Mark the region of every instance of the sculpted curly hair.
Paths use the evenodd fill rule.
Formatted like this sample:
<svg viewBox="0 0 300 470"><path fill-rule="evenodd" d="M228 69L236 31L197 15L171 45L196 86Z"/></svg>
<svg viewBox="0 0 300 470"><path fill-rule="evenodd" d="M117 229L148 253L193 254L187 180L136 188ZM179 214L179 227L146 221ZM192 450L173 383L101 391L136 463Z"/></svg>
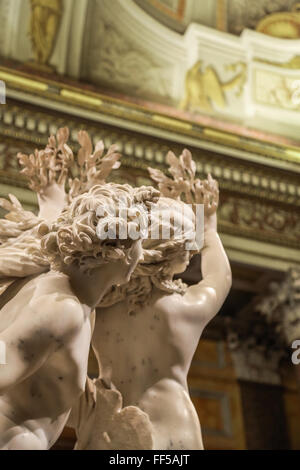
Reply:
<svg viewBox="0 0 300 470"><path fill-rule="evenodd" d="M136 207L140 207L146 217L148 216L148 209L158 200L159 192L151 187L132 188L128 185L120 185L111 183L92 187L88 192L76 197L62 213L55 223L49 226L43 222L39 228L39 234L41 238L41 254L48 259L52 269L62 271L65 265L73 265L84 271L88 271L108 262L124 258L128 261L130 256L130 251L135 241L130 237L123 239L119 235L122 230L126 229L128 233L140 231L139 220L136 216ZM111 236L110 228L115 227L115 236Z"/></svg>
<svg viewBox="0 0 300 470"><path fill-rule="evenodd" d="M155 207L157 210L152 213L151 227L156 233L156 238L149 236L143 242L143 258L139 263L132 276L130 281L126 284L121 286L113 286L107 293L100 303L99 308L111 306L126 299L129 314L133 312L147 303L151 297L153 288L156 287L170 294L175 293L184 294L187 286L180 280L172 281L172 265L181 257L187 254L187 262L194 254L186 249L187 242L190 242L195 231L195 218L192 210L189 210L186 204L180 201L174 200L169 198L161 197ZM182 231L182 222L184 226Z"/></svg>

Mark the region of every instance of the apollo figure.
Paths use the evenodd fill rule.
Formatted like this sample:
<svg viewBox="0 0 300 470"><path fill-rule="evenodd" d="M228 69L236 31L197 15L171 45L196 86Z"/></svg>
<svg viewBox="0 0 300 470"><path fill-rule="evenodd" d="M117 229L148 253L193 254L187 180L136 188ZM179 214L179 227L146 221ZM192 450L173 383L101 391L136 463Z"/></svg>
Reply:
<svg viewBox="0 0 300 470"><path fill-rule="evenodd" d="M162 450L203 450L203 444L200 423L188 391L187 377L191 362L203 330L219 311L229 292L232 280L229 262L217 232L217 211L219 196L218 184L210 176L204 181L194 181L195 165L187 150L180 163L172 157L171 169L176 182L155 171L155 175L161 180L160 188L164 195L171 194L175 197L161 197L157 204L157 211L152 220L154 232L165 233L169 228L170 237L147 238L143 242L143 256L128 284L111 289L102 300L96 311L96 319L92 342L92 346L99 364L99 378L93 381L88 379L85 393L73 410L69 423L75 428L78 438L76 448L80 450L131 450L135 449ZM205 213L204 244L201 250L201 282L189 287L178 281L174 281L174 275L184 272L194 254L186 248L191 243L190 234L195 232L195 210L196 204L203 204ZM136 431L134 425L138 410L146 415L149 421ZM195 204L187 206L179 197L183 190L186 194L186 201L193 194ZM180 233L177 229L177 221L183 213L185 230ZM183 180L188 173L190 180ZM192 188L189 195L189 183Z"/></svg>

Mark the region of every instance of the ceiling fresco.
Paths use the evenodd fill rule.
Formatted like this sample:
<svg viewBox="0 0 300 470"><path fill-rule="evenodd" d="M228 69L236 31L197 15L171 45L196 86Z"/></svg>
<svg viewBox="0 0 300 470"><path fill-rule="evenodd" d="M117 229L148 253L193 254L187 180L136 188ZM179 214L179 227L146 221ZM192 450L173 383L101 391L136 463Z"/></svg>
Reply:
<svg viewBox="0 0 300 470"><path fill-rule="evenodd" d="M298 38L298 24L300 24L300 4L298 0L210 0L206 2L195 0L134 0L138 5L149 14L161 23L170 28L183 34L190 23L196 23L211 27L218 29L225 30L236 35L240 35L244 29L257 29L262 32L269 34L287 38ZM268 28L262 28L261 21L271 17L267 22ZM280 17L283 12L286 15Z"/></svg>
<svg viewBox="0 0 300 470"><path fill-rule="evenodd" d="M211 0L208 2L202 2L198 0L134 0L138 5L149 14L166 26L178 32L183 33L191 22L197 22L212 27L216 27L216 7L219 0Z"/></svg>

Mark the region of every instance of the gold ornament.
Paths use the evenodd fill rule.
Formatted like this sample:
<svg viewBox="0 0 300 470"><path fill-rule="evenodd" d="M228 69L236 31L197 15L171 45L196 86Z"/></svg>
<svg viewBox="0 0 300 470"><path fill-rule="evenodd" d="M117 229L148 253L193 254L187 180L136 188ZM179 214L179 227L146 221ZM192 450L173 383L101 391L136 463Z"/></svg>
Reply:
<svg viewBox="0 0 300 470"><path fill-rule="evenodd" d="M235 64L231 64L226 66L227 71L236 71L239 67L241 71L226 83L222 83L216 71L212 66L208 66L203 71L201 59L187 72L185 83L185 94L183 99L180 104L180 108L186 110L195 110L214 111L213 104L222 109L227 106L227 102L225 93L229 90L236 89L236 96L241 96L247 76L247 71L246 64L239 62Z"/></svg>
<svg viewBox="0 0 300 470"><path fill-rule="evenodd" d="M31 8L30 36L31 38L33 51L35 56L35 63L42 67L47 68L48 65L54 50L61 19L63 12L63 0L30 0Z"/></svg>
<svg viewBox="0 0 300 470"><path fill-rule="evenodd" d="M300 3L295 4L290 12L280 12L268 15L259 22L256 28L257 31L274 37L285 39L300 39Z"/></svg>

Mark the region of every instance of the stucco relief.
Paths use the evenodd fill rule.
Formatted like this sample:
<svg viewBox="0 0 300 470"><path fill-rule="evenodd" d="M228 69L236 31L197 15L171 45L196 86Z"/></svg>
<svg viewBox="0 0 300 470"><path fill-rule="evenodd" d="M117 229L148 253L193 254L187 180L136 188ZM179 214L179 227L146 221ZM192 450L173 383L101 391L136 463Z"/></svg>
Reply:
<svg viewBox="0 0 300 470"><path fill-rule="evenodd" d="M254 98L256 102L267 105L275 106L283 109L295 111L300 111L300 73L295 76L285 76L268 71L259 69L254 71L255 83Z"/></svg>
<svg viewBox="0 0 300 470"><path fill-rule="evenodd" d="M296 211L289 211L279 208L276 209L271 205L259 202L250 203L247 199L239 199L228 196L223 198L219 211L219 217L222 224L228 228L237 228L246 230L249 236L254 233L256 237L262 236L266 240L275 235L286 242L293 244L298 244L300 239L300 221Z"/></svg>
<svg viewBox="0 0 300 470"><path fill-rule="evenodd" d="M227 92L234 90L237 98L242 97L245 84L247 80L247 65L241 61L234 64L228 64L224 67L226 71L234 72L235 74L229 81L222 81L214 66L203 67L203 61L199 60L192 68L187 71L185 82L185 91L184 96L180 104L180 109L193 111L202 110L210 112L216 107L222 109L226 108L229 104Z"/></svg>
<svg viewBox="0 0 300 470"><path fill-rule="evenodd" d="M115 89L127 93L134 92L134 94L146 97L158 96L165 97L171 97L172 80L171 75L172 71L151 57L151 50L148 52L126 36L126 32L119 31L107 20L103 19L100 2L97 2L92 11L93 17L90 24L91 30L91 34L88 46L89 53L86 65L86 74L88 78L97 83L106 84Z"/></svg>

